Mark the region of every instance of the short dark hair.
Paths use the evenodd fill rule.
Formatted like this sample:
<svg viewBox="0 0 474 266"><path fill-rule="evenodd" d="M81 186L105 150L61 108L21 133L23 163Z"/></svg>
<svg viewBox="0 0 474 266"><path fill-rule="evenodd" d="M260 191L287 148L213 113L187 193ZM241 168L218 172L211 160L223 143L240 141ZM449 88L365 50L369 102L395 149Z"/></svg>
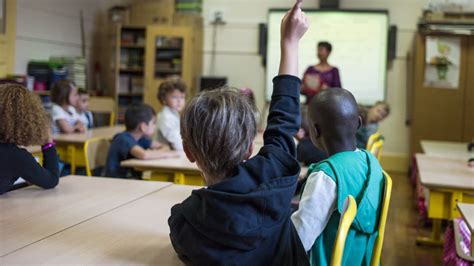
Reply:
<svg viewBox="0 0 474 266"><path fill-rule="evenodd" d="M183 93L186 93L187 87L185 83L181 78L177 77L168 77L164 82L160 84L158 91L157 97L160 102L163 103L165 99L167 94L171 93L175 90L178 90Z"/></svg>
<svg viewBox="0 0 474 266"><path fill-rule="evenodd" d="M81 95L89 95L89 94L88 90L81 88L78 89L78 94Z"/></svg>
<svg viewBox="0 0 474 266"><path fill-rule="evenodd" d="M55 82L52 86L51 91L51 101L56 104L61 105L65 104L69 104L69 96L73 88L74 84L73 82L66 80L60 80Z"/></svg>
<svg viewBox="0 0 474 266"><path fill-rule="evenodd" d="M131 131L137 129L140 124L143 123L149 123L156 115L155 111L150 105L139 103L135 104L133 104L127 108L126 112L125 113L125 123L126 129L127 131Z"/></svg>
<svg viewBox="0 0 474 266"><path fill-rule="evenodd" d="M331 52L332 50L332 46L329 42L325 41L322 41L318 43L318 48L320 47L324 48L328 50L328 52Z"/></svg>

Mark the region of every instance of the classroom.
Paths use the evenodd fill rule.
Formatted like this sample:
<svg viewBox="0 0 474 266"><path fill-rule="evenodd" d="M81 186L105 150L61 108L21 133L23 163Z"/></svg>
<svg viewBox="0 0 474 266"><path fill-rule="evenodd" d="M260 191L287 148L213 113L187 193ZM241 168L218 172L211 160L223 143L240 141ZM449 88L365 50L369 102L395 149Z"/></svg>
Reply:
<svg viewBox="0 0 474 266"><path fill-rule="evenodd" d="M395 265L474 266L474 0L49 0L0 0L0 265Z"/></svg>

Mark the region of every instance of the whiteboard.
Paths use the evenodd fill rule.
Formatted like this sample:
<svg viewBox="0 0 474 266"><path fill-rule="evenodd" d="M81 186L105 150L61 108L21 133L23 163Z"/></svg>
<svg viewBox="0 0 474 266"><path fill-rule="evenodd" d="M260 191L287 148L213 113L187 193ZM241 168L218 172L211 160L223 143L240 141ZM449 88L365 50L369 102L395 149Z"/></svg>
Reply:
<svg viewBox="0 0 474 266"><path fill-rule="evenodd" d="M388 11L365 11L343 10L334 11L312 10L304 10L310 24L308 31L300 42L299 55L299 77L302 78L307 67L318 64L317 53L317 42L326 40L332 44L332 52L328 60L329 64L339 68L342 87L352 92L360 104L372 104L379 100L385 100L388 39ZM280 54L280 22L287 10L273 10L269 11L268 22L267 51L266 86L266 99L270 101L272 92L272 80L278 73Z"/></svg>

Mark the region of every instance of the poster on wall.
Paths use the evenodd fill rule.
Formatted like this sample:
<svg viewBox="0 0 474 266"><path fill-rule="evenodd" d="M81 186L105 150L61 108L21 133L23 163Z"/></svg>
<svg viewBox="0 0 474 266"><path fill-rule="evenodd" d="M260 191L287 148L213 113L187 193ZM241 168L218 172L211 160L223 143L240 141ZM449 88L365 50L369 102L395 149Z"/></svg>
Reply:
<svg viewBox="0 0 474 266"><path fill-rule="evenodd" d="M460 71L461 38L457 37L440 37L426 36L426 43L425 71L424 84L425 87L443 88L450 89L457 89L459 85Z"/></svg>

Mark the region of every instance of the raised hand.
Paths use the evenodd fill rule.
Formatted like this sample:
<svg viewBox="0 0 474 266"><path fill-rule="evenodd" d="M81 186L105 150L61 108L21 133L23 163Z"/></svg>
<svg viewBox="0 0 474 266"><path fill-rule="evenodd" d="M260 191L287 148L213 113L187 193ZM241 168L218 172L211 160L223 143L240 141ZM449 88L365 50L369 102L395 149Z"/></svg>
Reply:
<svg viewBox="0 0 474 266"><path fill-rule="evenodd" d="M298 76L298 47L299 41L303 36L306 32L309 26L308 20L304 14L301 9L302 0L296 0L294 6L290 9L282 20L281 25L281 55L280 62L279 75L287 75Z"/></svg>
<svg viewBox="0 0 474 266"><path fill-rule="evenodd" d="M302 0L297 0L292 8L287 12L285 16L282 20L281 27L281 42L298 42L302 37L308 29L309 25L308 21L304 13L301 9Z"/></svg>

